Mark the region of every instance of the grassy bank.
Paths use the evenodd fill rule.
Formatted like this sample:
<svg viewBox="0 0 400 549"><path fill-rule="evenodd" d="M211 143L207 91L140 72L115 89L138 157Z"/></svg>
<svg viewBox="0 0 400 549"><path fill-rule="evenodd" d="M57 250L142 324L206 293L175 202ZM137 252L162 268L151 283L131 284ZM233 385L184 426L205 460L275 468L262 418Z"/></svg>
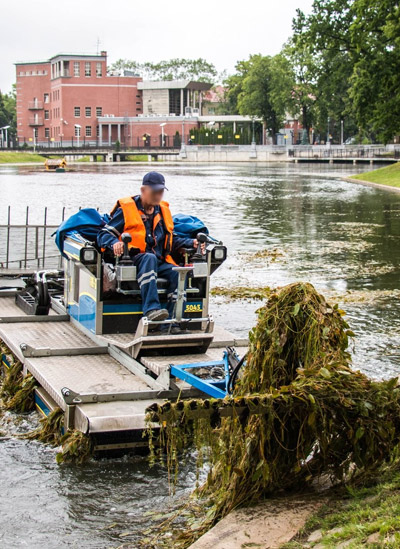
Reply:
<svg viewBox="0 0 400 549"><path fill-rule="evenodd" d="M368 172L353 176L350 177L352 179L390 186L395 187L400 187L400 162L392 165Z"/></svg>
<svg viewBox="0 0 400 549"><path fill-rule="evenodd" d="M44 156L31 152L24 152L6 151L8 152L0 151L0 164L15 163L43 162L44 164L45 158Z"/></svg>
<svg viewBox="0 0 400 549"><path fill-rule="evenodd" d="M337 491L330 502L324 506L313 516L307 521L305 526L296 538L292 541L283 545L280 549L299 549L304 547L325 548L344 548L355 549L365 547L385 547L400 548L400 473L392 471L380 477L373 486Z"/></svg>

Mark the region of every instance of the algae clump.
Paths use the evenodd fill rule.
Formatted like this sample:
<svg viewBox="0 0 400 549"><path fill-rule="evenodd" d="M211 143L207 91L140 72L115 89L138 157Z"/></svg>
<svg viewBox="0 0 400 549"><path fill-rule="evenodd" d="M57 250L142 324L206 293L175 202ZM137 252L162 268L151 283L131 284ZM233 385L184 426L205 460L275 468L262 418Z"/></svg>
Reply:
<svg viewBox="0 0 400 549"><path fill-rule="evenodd" d="M394 457L400 440L400 393L396 378L388 381L376 382L351 369L351 357L348 350L349 338L354 336L338 306L331 306L309 283L294 283L280 289L271 295L265 305L258 310L258 323L250 333L249 351L246 364L232 394L222 400L191 401L190 407L177 402L151 406L147 417L149 422L160 422L160 443L167 441L168 466L176 471L180 454L191 430L195 446L203 452L207 450L210 469L206 482L195 493L205 509L204 513L198 512L196 525L178 534L177 547L185 547L233 509L241 505L253 503L279 490L303 488L321 476L328 476L338 483L367 477Z"/></svg>

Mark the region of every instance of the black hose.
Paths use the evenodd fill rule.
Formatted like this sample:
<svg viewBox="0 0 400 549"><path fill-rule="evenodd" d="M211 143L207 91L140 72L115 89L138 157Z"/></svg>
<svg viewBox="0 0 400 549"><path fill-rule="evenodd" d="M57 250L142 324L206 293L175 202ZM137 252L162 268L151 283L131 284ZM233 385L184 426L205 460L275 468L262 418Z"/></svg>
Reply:
<svg viewBox="0 0 400 549"><path fill-rule="evenodd" d="M238 373L240 369L244 363L247 356L247 352L239 361L235 368L233 370L228 382L228 385L227 390L230 395L233 391L236 381Z"/></svg>

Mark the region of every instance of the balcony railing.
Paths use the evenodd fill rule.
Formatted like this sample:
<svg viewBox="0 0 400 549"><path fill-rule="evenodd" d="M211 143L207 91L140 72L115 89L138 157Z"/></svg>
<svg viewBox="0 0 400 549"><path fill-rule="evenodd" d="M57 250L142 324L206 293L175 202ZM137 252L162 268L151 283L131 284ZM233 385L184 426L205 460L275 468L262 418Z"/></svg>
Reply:
<svg viewBox="0 0 400 549"><path fill-rule="evenodd" d="M32 126L42 126L44 122L43 123L43 118L39 117L31 118L29 120L29 125Z"/></svg>
<svg viewBox="0 0 400 549"><path fill-rule="evenodd" d="M42 110L43 108L43 102L41 101L30 101L28 104L29 111L30 110Z"/></svg>

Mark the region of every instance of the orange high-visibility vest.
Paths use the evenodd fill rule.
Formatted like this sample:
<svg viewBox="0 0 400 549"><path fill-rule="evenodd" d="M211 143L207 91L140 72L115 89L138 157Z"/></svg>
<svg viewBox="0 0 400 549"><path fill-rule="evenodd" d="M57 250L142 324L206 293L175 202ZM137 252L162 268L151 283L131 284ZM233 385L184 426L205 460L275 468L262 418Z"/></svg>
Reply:
<svg viewBox="0 0 400 549"><path fill-rule="evenodd" d="M111 212L111 217L119 207L122 209L125 224L124 227L124 232L127 232L131 235L132 239L128 246L130 248L134 247L139 249L143 254L146 250L146 229L139 210L133 197L129 196L118 200ZM163 218L167 234L166 234L163 248L164 250L164 257L167 262L176 265L170 254L172 249L174 225L168 202L160 201L161 216L159 213L154 216L153 223L153 232L158 224ZM120 235L119 240L122 240Z"/></svg>

